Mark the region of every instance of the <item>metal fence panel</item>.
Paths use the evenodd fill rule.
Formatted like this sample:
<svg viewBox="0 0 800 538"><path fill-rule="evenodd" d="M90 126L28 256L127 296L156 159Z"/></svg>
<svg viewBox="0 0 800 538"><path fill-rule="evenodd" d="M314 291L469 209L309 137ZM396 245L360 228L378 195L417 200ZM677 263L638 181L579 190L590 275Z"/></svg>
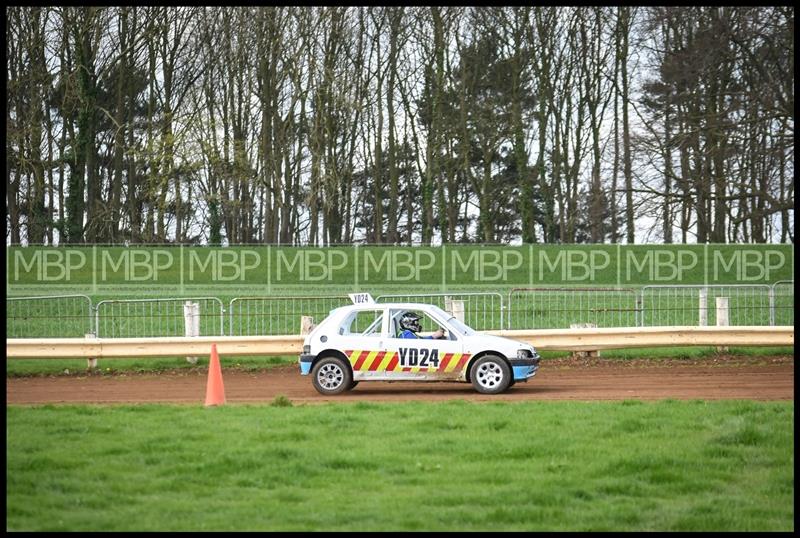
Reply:
<svg viewBox="0 0 800 538"><path fill-rule="evenodd" d="M257 335L280 335L299 334L301 316L312 316L316 324L322 321L333 309L348 305L352 303L347 295L335 296L297 297L238 297L231 300L229 306L229 331L230 335L252 336Z"/></svg>
<svg viewBox="0 0 800 538"><path fill-rule="evenodd" d="M477 330L510 329L567 328L574 323L592 323L600 327L685 325L716 324L716 297L728 297L730 325L794 325L794 282L789 280L767 285L656 285L643 287L640 293L624 288L517 288L510 291L506 306L500 293L469 292L383 295L376 297L378 302L418 302L434 304L450 311L450 301L463 301L465 322ZM184 305L187 300L200 304L200 335L221 335L225 333L224 306L216 297L113 300L100 301L94 308L88 295L74 294L57 296L7 297L6 331L9 338L81 337L94 331L100 337L182 336L185 332ZM318 323L334 308L351 304L347 295L309 297L239 297L230 302L229 335L262 335L295 334L299 332L301 316L312 316Z"/></svg>
<svg viewBox="0 0 800 538"><path fill-rule="evenodd" d="M637 326L639 308L637 290L625 288L546 288L514 288L509 293L507 313L508 329L549 329L568 328L573 324L594 324L598 327L614 327Z"/></svg>
<svg viewBox="0 0 800 538"><path fill-rule="evenodd" d="M771 325L772 312L770 297L771 286L765 285L655 285L643 287L641 292L642 314L642 326L703 325L716 326L716 297L727 297L729 305L729 325Z"/></svg>
<svg viewBox="0 0 800 538"><path fill-rule="evenodd" d="M200 335L206 336L224 335L224 307L220 299L213 297L190 297L184 298L135 299L131 300L101 300L96 306L96 329L98 337L138 337L185 336L184 305L186 301L199 304L199 321Z"/></svg>
<svg viewBox="0 0 800 538"><path fill-rule="evenodd" d="M772 325L794 325L794 284L793 280L777 281L771 286L773 316Z"/></svg>
<svg viewBox="0 0 800 538"><path fill-rule="evenodd" d="M12 338L83 337L88 333L93 332L92 308L91 299L85 295L76 294L72 295L24 297L6 297L6 324L7 338Z"/></svg>
<svg viewBox="0 0 800 538"><path fill-rule="evenodd" d="M464 311L464 322L475 330L495 330L504 328L504 309L503 298L501 294L492 292L456 292L452 293L412 294L403 294L381 295L376 298L376 302L403 302L433 304L438 306L446 311L450 311L450 301L463 301Z"/></svg>

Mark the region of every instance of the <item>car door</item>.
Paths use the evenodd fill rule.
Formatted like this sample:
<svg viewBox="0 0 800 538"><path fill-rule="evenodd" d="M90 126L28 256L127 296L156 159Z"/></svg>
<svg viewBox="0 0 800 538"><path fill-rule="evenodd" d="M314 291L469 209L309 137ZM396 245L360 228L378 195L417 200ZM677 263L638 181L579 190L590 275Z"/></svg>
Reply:
<svg viewBox="0 0 800 538"><path fill-rule="evenodd" d="M339 338L337 343L339 348L349 360L354 374L353 378L356 382L365 379L364 373L380 371L380 367L386 354L384 350L386 337L386 309L378 307L356 309L342 321Z"/></svg>
<svg viewBox="0 0 800 538"><path fill-rule="evenodd" d="M385 347L391 358L387 368L387 379L406 380L418 380L435 379L439 380L456 379L469 357L463 354L463 342L462 337L448 327L444 321L435 319L423 310L415 310L421 317L422 331L419 336L429 335L441 326L446 332L446 339L410 338L402 338L398 336L400 332L397 324L399 317L407 310L403 309L388 309L388 320L390 332L385 341Z"/></svg>

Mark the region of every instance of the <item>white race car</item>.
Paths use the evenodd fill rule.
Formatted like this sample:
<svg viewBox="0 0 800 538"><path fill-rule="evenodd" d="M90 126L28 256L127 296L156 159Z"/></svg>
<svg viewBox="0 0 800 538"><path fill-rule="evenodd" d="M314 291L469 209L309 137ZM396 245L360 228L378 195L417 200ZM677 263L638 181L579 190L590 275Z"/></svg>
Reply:
<svg viewBox="0 0 800 538"><path fill-rule="evenodd" d="M334 309L305 339L299 362L302 375L311 375L314 387L323 395L335 395L354 388L359 381L454 381L471 383L478 392L489 394L501 393L518 381L526 381L537 373L540 357L532 345L510 339L478 333L449 313L434 305L413 303L374 303L366 293L367 301ZM423 327L437 328L433 334L423 332Z"/></svg>

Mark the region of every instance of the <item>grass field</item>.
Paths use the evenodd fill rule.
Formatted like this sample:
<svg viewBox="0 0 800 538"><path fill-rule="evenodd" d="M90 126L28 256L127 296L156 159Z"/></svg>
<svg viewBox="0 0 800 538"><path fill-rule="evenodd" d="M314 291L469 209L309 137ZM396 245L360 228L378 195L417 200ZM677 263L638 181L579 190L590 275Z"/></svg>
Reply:
<svg viewBox="0 0 800 538"><path fill-rule="evenodd" d="M602 403L472 403L344 404L286 407L277 398L273 405L208 408L156 405L7 407L7 530L49 531L264 530L412 531L419 530L476 531L526 530L625 531L792 531L794 524L793 403L679 401Z"/></svg>

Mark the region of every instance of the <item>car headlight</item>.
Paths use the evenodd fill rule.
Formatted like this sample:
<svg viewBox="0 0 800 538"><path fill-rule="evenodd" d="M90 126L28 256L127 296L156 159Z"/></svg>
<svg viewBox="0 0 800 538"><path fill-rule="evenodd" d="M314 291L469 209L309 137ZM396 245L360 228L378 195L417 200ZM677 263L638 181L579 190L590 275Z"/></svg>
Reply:
<svg viewBox="0 0 800 538"><path fill-rule="evenodd" d="M304 345L303 348L303 354L310 354L310 345Z"/></svg>
<svg viewBox="0 0 800 538"><path fill-rule="evenodd" d="M519 359L523 359L527 358L531 356L531 352L529 350L525 349L521 349L517 351L517 358Z"/></svg>

